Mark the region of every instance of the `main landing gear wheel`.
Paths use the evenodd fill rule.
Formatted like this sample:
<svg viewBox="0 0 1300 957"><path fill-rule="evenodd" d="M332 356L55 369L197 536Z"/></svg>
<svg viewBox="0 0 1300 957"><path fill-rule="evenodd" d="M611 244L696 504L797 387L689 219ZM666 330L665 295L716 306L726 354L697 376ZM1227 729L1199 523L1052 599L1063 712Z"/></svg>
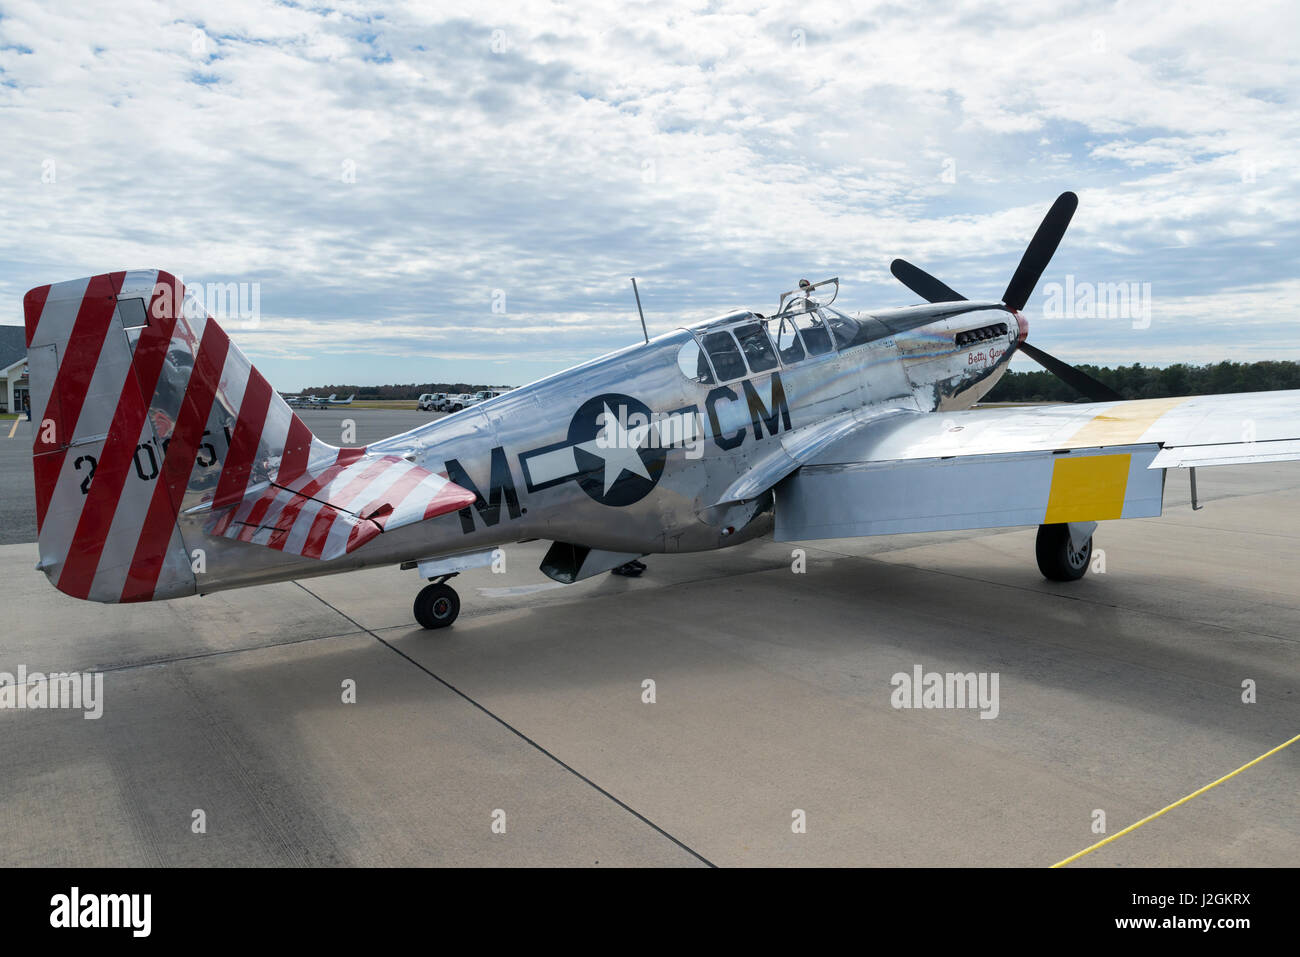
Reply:
<svg viewBox="0 0 1300 957"><path fill-rule="evenodd" d="M460 608L459 597L453 588L441 581L424 587L418 594L414 603L414 617L423 628L430 629L444 628L452 624L458 616Z"/></svg>
<svg viewBox="0 0 1300 957"><path fill-rule="evenodd" d="M1044 577L1052 581L1074 581L1082 578L1088 570L1092 551L1092 535L1076 550L1071 544L1068 525L1063 524L1044 524L1039 526L1036 543L1036 557L1038 566Z"/></svg>
<svg viewBox="0 0 1300 957"><path fill-rule="evenodd" d="M611 574L626 577L639 577L647 568L646 564L638 560L633 560L611 570Z"/></svg>

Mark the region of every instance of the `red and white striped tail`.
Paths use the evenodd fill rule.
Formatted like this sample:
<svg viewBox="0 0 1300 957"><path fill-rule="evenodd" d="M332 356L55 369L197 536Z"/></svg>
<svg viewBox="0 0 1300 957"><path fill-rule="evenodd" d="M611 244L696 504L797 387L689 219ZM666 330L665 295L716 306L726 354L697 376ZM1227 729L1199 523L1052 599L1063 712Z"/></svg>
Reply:
<svg viewBox="0 0 1300 957"><path fill-rule="evenodd" d="M201 589L204 563L195 559L211 538L243 541L311 559L327 560L347 554L382 532L467 506L475 496L455 484L393 456L368 456L363 448L337 448L317 439L210 317L186 298L184 286L168 273L152 270L106 274L32 289L24 298L34 437L33 460L41 569L60 590L75 597L107 602L146 601L192 594ZM178 524L181 513L204 515L204 522Z"/></svg>

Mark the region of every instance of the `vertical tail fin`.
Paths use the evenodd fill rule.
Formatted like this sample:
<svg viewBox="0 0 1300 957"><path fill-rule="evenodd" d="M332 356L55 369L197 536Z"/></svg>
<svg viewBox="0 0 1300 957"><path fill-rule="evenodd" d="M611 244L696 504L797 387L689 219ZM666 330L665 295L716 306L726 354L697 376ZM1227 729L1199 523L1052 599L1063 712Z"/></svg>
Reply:
<svg viewBox="0 0 1300 957"><path fill-rule="evenodd" d="M194 561L177 521L180 511L202 505L214 509L238 504L250 488L269 482L285 485L319 463L342 463L361 456L364 449L339 449L317 439L202 308L187 298L183 284L167 272L151 270L107 274L30 289L24 299L34 432L33 461L41 569L60 590L76 597L108 602L153 600L195 593Z"/></svg>

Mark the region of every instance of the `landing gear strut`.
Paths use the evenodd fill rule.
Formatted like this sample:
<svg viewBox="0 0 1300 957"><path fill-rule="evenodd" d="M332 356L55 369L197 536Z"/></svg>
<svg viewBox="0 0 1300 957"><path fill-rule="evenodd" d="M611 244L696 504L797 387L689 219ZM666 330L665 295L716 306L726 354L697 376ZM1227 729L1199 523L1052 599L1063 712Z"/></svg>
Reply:
<svg viewBox="0 0 1300 957"><path fill-rule="evenodd" d="M1036 543L1036 557L1038 566L1044 577L1052 581L1074 581L1082 578L1088 570L1092 552L1092 535L1078 543L1072 542L1068 523L1055 524L1044 524L1039 526Z"/></svg>
<svg viewBox="0 0 1300 957"><path fill-rule="evenodd" d="M460 600L455 590L445 583L452 575L444 575L434 580L417 594L413 609L416 620L423 628L430 629L444 628L452 624L458 616L460 608Z"/></svg>

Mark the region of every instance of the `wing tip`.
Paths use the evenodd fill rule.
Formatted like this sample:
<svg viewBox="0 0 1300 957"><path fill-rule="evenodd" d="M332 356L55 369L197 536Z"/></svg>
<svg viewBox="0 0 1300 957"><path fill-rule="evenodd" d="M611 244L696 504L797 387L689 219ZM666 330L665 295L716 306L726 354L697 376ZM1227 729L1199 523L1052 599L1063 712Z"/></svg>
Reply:
<svg viewBox="0 0 1300 957"><path fill-rule="evenodd" d="M457 511L472 505L477 501L478 495L448 480L444 487L429 501L424 514L425 519L431 518Z"/></svg>

